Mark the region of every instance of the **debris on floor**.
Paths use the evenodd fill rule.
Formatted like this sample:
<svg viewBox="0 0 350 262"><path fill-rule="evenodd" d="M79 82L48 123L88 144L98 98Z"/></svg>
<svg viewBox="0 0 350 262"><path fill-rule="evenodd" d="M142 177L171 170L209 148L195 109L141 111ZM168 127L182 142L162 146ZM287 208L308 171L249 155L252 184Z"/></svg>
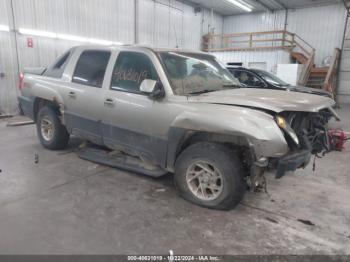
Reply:
<svg viewBox="0 0 350 262"><path fill-rule="evenodd" d="M23 116L14 116L16 117L12 117L8 120L7 125L9 127L21 126L26 125L34 124L34 121L31 119L27 117Z"/></svg>
<svg viewBox="0 0 350 262"><path fill-rule="evenodd" d="M314 226L316 225L309 220L299 219L296 220L306 225L313 226Z"/></svg>
<svg viewBox="0 0 350 262"><path fill-rule="evenodd" d="M37 164L39 163L39 156L36 152L34 155L34 163Z"/></svg>
<svg viewBox="0 0 350 262"><path fill-rule="evenodd" d="M4 119L14 117L11 115L6 115L0 114L0 119Z"/></svg>
<svg viewBox="0 0 350 262"><path fill-rule="evenodd" d="M278 224L278 221L269 217L265 217L266 220L270 222Z"/></svg>

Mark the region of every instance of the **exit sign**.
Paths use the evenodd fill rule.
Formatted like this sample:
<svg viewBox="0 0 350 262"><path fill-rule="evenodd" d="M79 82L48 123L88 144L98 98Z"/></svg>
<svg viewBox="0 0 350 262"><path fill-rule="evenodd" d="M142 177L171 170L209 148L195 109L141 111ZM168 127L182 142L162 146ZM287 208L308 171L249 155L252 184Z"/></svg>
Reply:
<svg viewBox="0 0 350 262"><path fill-rule="evenodd" d="M33 48L33 38L29 37L27 39L27 47L32 48Z"/></svg>

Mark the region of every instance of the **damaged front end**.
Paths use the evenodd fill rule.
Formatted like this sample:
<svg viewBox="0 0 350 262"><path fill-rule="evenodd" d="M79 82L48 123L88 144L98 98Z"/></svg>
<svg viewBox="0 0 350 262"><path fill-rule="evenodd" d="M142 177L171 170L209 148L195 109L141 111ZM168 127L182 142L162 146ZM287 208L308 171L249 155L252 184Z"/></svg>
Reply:
<svg viewBox="0 0 350 262"><path fill-rule="evenodd" d="M270 167L276 168L276 178L281 178L288 171L294 171L299 168L303 168L308 165L313 154L316 157L321 157L331 151L331 147L328 129L328 123L331 118L334 117L338 120L340 120L332 108L321 109L319 112L283 112L276 116L276 122L283 131L290 150L288 154L280 158L270 160Z"/></svg>

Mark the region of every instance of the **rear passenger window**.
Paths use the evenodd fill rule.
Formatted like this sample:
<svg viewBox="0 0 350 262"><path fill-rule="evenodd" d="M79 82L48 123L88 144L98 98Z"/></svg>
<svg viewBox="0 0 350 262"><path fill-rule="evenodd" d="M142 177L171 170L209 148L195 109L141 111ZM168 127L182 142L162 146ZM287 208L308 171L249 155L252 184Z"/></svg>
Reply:
<svg viewBox="0 0 350 262"><path fill-rule="evenodd" d="M84 51L81 55L77 63L73 77L72 82L97 87L102 87L102 85L105 73L110 56L110 52L106 51Z"/></svg>
<svg viewBox="0 0 350 262"><path fill-rule="evenodd" d="M143 80L146 79L158 80L158 76L153 64L149 57L144 54L135 52L121 52L118 56L113 72L111 84L111 89L129 92L136 93L140 93L140 85Z"/></svg>
<svg viewBox="0 0 350 262"><path fill-rule="evenodd" d="M43 75L45 76L57 78L61 78L62 76L68 61L71 54L71 51L69 51L64 54L55 61L55 63L48 68Z"/></svg>

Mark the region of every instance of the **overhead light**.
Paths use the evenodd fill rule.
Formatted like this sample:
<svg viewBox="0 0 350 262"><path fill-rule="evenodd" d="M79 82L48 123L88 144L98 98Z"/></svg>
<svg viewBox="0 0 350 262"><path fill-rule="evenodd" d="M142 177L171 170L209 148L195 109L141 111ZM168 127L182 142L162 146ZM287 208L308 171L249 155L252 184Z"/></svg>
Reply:
<svg viewBox="0 0 350 262"><path fill-rule="evenodd" d="M9 26L4 25L0 25L0 31L10 31L10 30Z"/></svg>
<svg viewBox="0 0 350 262"><path fill-rule="evenodd" d="M253 9L253 7L246 3L242 1L234 0L225 0L228 2L244 10L244 11L251 12Z"/></svg>
<svg viewBox="0 0 350 262"><path fill-rule="evenodd" d="M95 44L108 45L113 45L111 44L118 45L122 45L122 43L120 42L112 42L112 41L97 39L91 38L87 40L89 41L87 42Z"/></svg>
<svg viewBox="0 0 350 262"><path fill-rule="evenodd" d="M55 33L51 32L24 28L19 28L19 33L22 34L28 35L45 37L59 39L72 41L79 42L83 42L96 44L103 45L121 45L123 44L119 42L115 42L101 39L88 38L74 35Z"/></svg>
<svg viewBox="0 0 350 262"><path fill-rule="evenodd" d="M57 38L57 34L56 34L52 32L37 30L23 28L19 28L19 33L29 35L35 36L39 36L51 38Z"/></svg>
<svg viewBox="0 0 350 262"><path fill-rule="evenodd" d="M57 34L57 37L58 39L67 40L78 42L87 42L87 38L73 35L63 34Z"/></svg>

